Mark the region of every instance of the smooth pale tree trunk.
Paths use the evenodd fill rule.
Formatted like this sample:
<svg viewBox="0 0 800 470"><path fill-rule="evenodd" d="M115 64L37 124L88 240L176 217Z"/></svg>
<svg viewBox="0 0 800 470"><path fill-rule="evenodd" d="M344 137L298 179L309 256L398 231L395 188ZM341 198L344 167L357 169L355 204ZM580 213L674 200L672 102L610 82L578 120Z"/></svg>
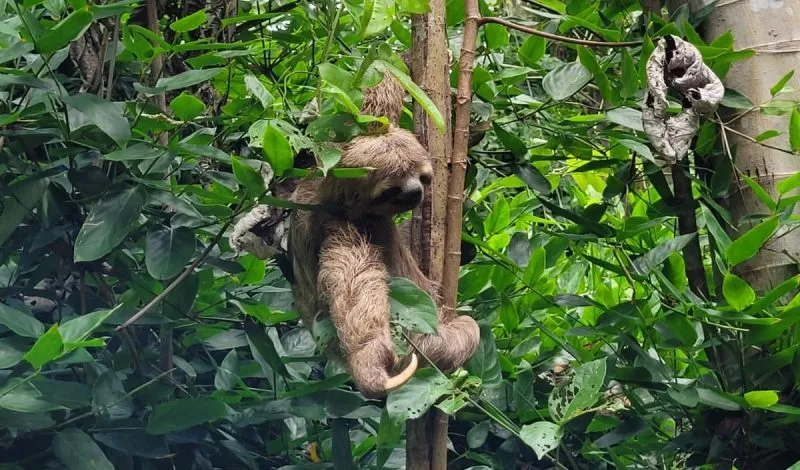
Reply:
<svg viewBox="0 0 800 470"><path fill-rule="evenodd" d="M735 39L735 50L752 49L757 52L753 57L733 64L724 81L726 86L742 93L758 105L770 99L770 88L790 70L800 68L800 0L724 0L718 2L704 24L705 41L710 41L729 30ZM737 272L757 290L763 292L798 273L794 259L800 259L800 231L783 228L754 258L737 267ZM727 131L727 139L735 150L735 164L739 171L757 181L773 198L777 199L776 184L800 171L800 157L768 148ZM770 213L743 180L739 181L734 175L729 202L734 225L738 232L732 235L737 236L752 226L747 216ZM754 110L738 120L730 127L753 138L772 128L785 133L767 142L773 146L789 150L788 133L789 116L768 116ZM800 88L800 69L787 85L796 90ZM692 0L691 7L697 10L710 3L710 0ZM795 92L779 98L797 100L800 94Z"/></svg>

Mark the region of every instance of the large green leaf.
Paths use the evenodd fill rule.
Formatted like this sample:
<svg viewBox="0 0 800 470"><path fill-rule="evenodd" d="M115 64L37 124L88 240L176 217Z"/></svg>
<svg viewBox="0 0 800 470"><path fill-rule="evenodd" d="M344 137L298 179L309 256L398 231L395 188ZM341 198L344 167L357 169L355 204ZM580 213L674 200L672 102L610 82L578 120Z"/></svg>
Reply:
<svg viewBox="0 0 800 470"><path fill-rule="evenodd" d="M386 404L386 408L391 418L398 421L402 420L415 419L421 416L442 396L452 391L452 386L449 380L434 369L428 368L421 370L408 382L398 389L390 393Z"/></svg>
<svg viewBox="0 0 800 470"><path fill-rule="evenodd" d="M501 370L498 355L498 348L493 334L491 328L484 326L480 326L480 340L478 348L468 363L466 367L471 374L481 378L482 384L485 386L495 385L501 382L502 378Z"/></svg>
<svg viewBox="0 0 800 470"><path fill-rule="evenodd" d="M390 306L393 318L402 326L407 329L427 334L435 334L438 321L438 309L431 297L410 280L403 278L392 278L390 282Z"/></svg>
<svg viewBox="0 0 800 470"><path fill-rule="evenodd" d="M148 232L145 243L145 262L148 272L153 278L161 280L169 279L181 272L196 250L196 241L193 233L188 227L166 227L162 226L155 228Z"/></svg>
<svg viewBox="0 0 800 470"><path fill-rule="evenodd" d="M27 361L36 369L41 369L44 365L58 358L62 354L64 345L58 327L55 323L51 328L40 337L23 357Z"/></svg>
<svg viewBox="0 0 800 470"><path fill-rule="evenodd" d="M739 264L753 257L773 234L780 224L779 218L775 216L767 219L749 230L732 242L725 252L726 257L731 266Z"/></svg>
<svg viewBox="0 0 800 470"><path fill-rule="evenodd" d="M110 102L92 94L82 93L61 98L71 108L68 115L70 128L74 130L79 129L87 125L95 125L122 147L129 140L131 135L129 122L124 115L124 103Z"/></svg>
<svg viewBox="0 0 800 470"><path fill-rule="evenodd" d="M111 251L125 238L136 223L146 200L146 192L143 186L136 185L102 200L94 207L85 221L75 241L74 258L76 262L91 261L101 258Z"/></svg>
<svg viewBox="0 0 800 470"><path fill-rule="evenodd" d="M571 62L560 66L549 72L544 78L542 82L543 88L552 99L559 101L567 99L579 91L591 81L592 74L584 65L579 62Z"/></svg>
<svg viewBox="0 0 800 470"><path fill-rule="evenodd" d="M93 441L91 437L81 430L76 428L70 428L62 431L56 434L53 440L53 451L60 461L70 470L114 470L114 466L109 460L97 444Z"/></svg>
<svg viewBox="0 0 800 470"><path fill-rule="evenodd" d="M9 187L9 193L4 195L0 201L0 234L0 247L13 234L27 214L31 214L41 200L50 181L49 178L41 178L31 177Z"/></svg>
<svg viewBox="0 0 800 470"><path fill-rule="evenodd" d="M540 460L549 452L559 447L563 435L563 431L557 424L546 421L540 421L522 427L520 431L520 438L529 446L533 449Z"/></svg>
<svg viewBox="0 0 800 470"><path fill-rule="evenodd" d="M750 285L745 281L732 273L725 273L723 284L723 294L728 304L738 311L742 311L752 304L756 298L756 294Z"/></svg>
<svg viewBox="0 0 800 470"><path fill-rule="evenodd" d="M146 430L149 435L161 435L182 430L205 423L215 421L227 415L226 405L220 401L209 398L185 398L172 400L157 406L149 416Z"/></svg>
<svg viewBox="0 0 800 470"><path fill-rule="evenodd" d="M294 155L288 140L284 134L276 127L272 125L268 125L265 130L262 142L263 148L267 156L269 162L274 171L276 176L280 176L293 167L294 163Z"/></svg>
<svg viewBox="0 0 800 470"><path fill-rule="evenodd" d="M697 235L693 233L679 236L668 240L664 242L636 260L631 264L635 273L642 276L646 276L651 271L662 263L674 252L682 249Z"/></svg>
<svg viewBox="0 0 800 470"><path fill-rule="evenodd" d="M44 334L45 330L45 326L33 316L10 307L0 302L0 324L6 327L16 334L24 337L37 338Z"/></svg>
<svg viewBox="0 0 800 470"><path fill-rule="evenodd" d="M51 53L63 48L71 42L81 37L93 20L93 14L87 9L80 9L73 12L64 19L51 28L46 34L36 39L35 44L36 50L43 54Z"/></svg>

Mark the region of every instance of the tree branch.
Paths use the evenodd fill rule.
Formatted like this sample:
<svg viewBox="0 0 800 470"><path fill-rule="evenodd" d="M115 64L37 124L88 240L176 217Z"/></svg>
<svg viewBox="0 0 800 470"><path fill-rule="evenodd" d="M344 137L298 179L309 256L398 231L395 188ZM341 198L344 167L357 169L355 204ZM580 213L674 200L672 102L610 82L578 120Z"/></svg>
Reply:
<svg viewBox="0 0 800 470"><path fill-rule="evenodd" d="M562 36L546 32L529 27L521 25L505 19L496 17L482 17L478 19L478 26L491 23L503 25L508 28L549 39L555 41L575 44L587 46L608 47L625 47L642 45L642 41L625 41L611 42L587 40Z"/></svg>
<svg viewBox="0 0 800 470"><path fill-rule="evenodd" d="M168 286L158 295L121 325L116 328L115 331L123 330L135 322L160 302L172 291L188 278L194 270L202 263L219 241L232 222L232 217L224 225L200 256L198 256L192 264L188 267Z"/></svg>

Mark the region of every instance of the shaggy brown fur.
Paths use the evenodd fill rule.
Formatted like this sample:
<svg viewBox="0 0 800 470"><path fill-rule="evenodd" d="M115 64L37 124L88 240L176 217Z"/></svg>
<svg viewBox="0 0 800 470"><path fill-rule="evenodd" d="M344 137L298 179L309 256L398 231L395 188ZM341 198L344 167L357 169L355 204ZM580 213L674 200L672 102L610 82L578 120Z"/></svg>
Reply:
<svg viewBox="0 0 800 470"><path fill-rule="evenodd" d="M385 134L357 137L344 148L339 167L371 167L375 169L364 179L336 179L331 177L305 180L296 189L292 198L295 202L342 207L341 214L322 211L295 211L290 224L289 247L295 278L294 295L305 325L311 328L316 320L330 317L337 331L337 337L327 354L344 360L359 390L367 397L378 397L386 394L388 386L400 385L391 376L399 366L390 330L389 276L409 278L439 302L438 288L420 270L393 220L394 215L411 209L421 202L423 184L429 183L432 172L427 154L413 134L394 125L402 109L402 90L394 78L387 76L377 88L366 92L362 113L388 117L393 122ZM412 338L425 356L443 370L451 371L465 363L477 348L479 337L478 324L468 316L445 317L440 309L437 335L418 335ZM416 365L415 361L398 378L401 382L409 379Z"/></svg>

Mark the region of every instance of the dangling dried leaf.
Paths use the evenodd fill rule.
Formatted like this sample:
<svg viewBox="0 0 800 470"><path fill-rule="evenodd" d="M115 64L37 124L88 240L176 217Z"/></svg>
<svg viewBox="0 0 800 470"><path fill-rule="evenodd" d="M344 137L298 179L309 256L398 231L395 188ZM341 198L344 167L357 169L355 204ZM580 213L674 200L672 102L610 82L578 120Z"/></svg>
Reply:
<svg viewBox="0 0 800 470"><path fill-rule="evenodd" d="M647 73L648 88L643 109L643 127L650 141L657 151L656 161L663 165L674 164L687 154L691 146L691 142L699 127L699 115L713 113L724 95L724 87L721 81L703 61L702 56L696 47L691 44L673 36L667 35L661 39L648 61L646 69ZM670 116L668 112L669 105L667 95L669 89L675 90L681 97L683 110L677 116Z"/></svg>

